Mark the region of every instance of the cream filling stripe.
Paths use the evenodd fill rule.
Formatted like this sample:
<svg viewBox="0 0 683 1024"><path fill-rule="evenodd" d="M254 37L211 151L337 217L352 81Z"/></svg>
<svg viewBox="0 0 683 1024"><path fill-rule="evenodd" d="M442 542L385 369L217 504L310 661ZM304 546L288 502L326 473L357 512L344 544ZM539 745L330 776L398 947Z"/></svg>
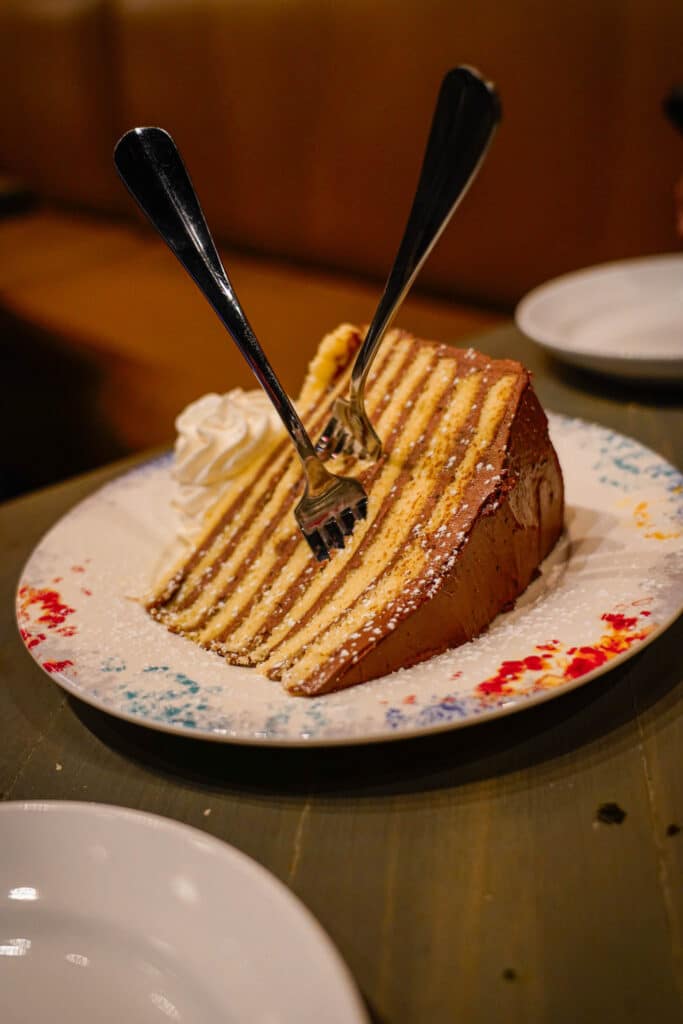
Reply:
<svg viewBox="0 0 683 1024"><path fill-rule="evenodd" d="M291 461L292 455L290 445L286 444L280 456L268 467L268 460L272 457L273 451L281 441L277 438L255 465L249 466L233 480L208 517L203 535L195 544L195 551L202 551L202 556L189 573L173 596L173 601L176 605L181 604L200 582L207 568L213 565L236 534L249 519L253 517L268 489ZM329 413L327 403L313 421L313 415L320 395L313 392L310 385L304 389L306 396L302 417L313 429L322 428ZM220 523L241 491L245 489L265 469L266 475L238 506L230 518L211 540L207 547L203 549L203 544ZM341 376L336 386L330 393L330 401L342 394L348 386L351 370L350 366ZM170 604L165 608L160 609L159 617L170 626L173 622L173 614L180 615L184 609L173 608ZM193 552L189 557L185 556L165 580L165 585L176 573L184 571L193 556ZM163 584L157 592L163 595L164 588Z"/></svg>
<svg viewBox="0 0 683 1024"><path fill-rule="evenodd" d="M213 617L199 635L200 643L209 643L221 634L232 619L237 616L263 585L273 564L273 549L280 541L288 539L296 528L293 523L287 522L281 530L271 537L259 560L260 564L257 571L250 570L238 595L231 595L231 599L219 613ZM311 561L308 545L302 539L293 552L287 564L280 572L276 584L247 618L246 622L235 631L221 646L221 653L239 652L243 642L236 638L246 632L246 642L253 641L257 627L253 616L258 615L259 624L263 622L287 585L293 582ZM407 355L406 351L395 353L378 381L377 393L382 401L386 392L386 388ZM377 421L380 433L388 433L401 411L392 404L384 407ZM346 552L357 546L362 533L371 519L375 501L373 488L369 495L369 512L367 520L358 524L347 544ZM332 565L328 563L324 566L313 566L316 577L327 578ZM358 462L354 460L343 472L352 472ZM406 377L412 377L412 370L408 368ZM413 366L422 361L420 355Z"/></svg>
<svg viewBox="0 0 683 1024"><path fill-rule="evenodd" d="M425 380L425 387L416 403L410 416L369 495L368 518L356 525L350 544L319 572L313 578L287 616L272 632L266 643L258 647L248 660L253 663L264 658L269 650L304 616L323 592L346 568L346 564L364 540L384 500L397 478L410 451L408 439L412 432L416 436L425 426L443 389L438 389L436 399ZM406 372L389 405L378 422L380 434L387 435L401 416L405 403L421 379L425 377L434 358L434 351L421 351ZM252 613L223 646L223 650L239 652L257 636L259 629L277 603L278 595L283 592L279 579L268 599L259 604L257 619ZM304 552L298 549L286 572L285 583L292 583L304 569L307 559Z"/></svg>
<svg viewBox="0 0 683 1024"><path fill-rule="evenodd" d="M227 621L248 598L257 582L263 578L270 564L268 557L277 543L291 534L296 527L290 515L291 507L295 499L295 490L301 478L300 465L293 455L288 453L291 463L278 483L266 504L252 515L250 524L247 516L240 517L247 527L235 547L212 580L204 587L197 600L186 609L178 612L171 620L174 626L185 632L193 631L203 616L217 606L217 614L212 616L211 621L196 634L200 642L207 642L220 631L221 623ZM369 398L370 411L383 399L387 382L408 351L410 342L398 341L383 371L373 384ZM249 570L231 593L230 588L243 561L249 565ZM264 547L258 543L264 531L269 531L268 542ZM201 576L203 561L198 568L198 576ZM310 551L306 545L305 553L310 559Z"/></svg>
<svg viewBox="0 0 683 1024"><path fill-rule="evenodd" d="M341 616L335 616L333 608L311 622L305 636L296 638L300 641L296 650L279 650L278 659L296 660L282 675L286 688L297 687L318 670L321 664L343 646L350 633L374 630L377 615L399 597L409 606L411 599L410 588L427 568L427 554L419 543L414 542L392 570L369 586L362 581L349 580L348 592L340 596L338 604L346 610ZM490 390L483 404L474 438L458 468L455 478L446 490L433 511L426 528L431 533L455 513L477 463L493 438L505 409L505 404L515 383L514 378L509 376L500 379ZM407 529L402 530L393 543L395 547L407 543L415 520L411 514ZM410 497L414 500L419 492L419 478ZM401 501L403 516L409 503ZM276 667L266 661L264 669ZM443 447L438 455L443 459Z"/></svg>
<svg viewBox="0 0 683 1024"><path fill-rule="evenodd" d="M399 499L386 517L370 548L365 554L361 571L349 575L332 600L321 608L305 627L274 651L264 664L265 671L269 672L300 657L306 645L312 643L317 653L322 637L325 648L324 633L341 615L347 634L355 632L354 605L366 591L369 579L373 587L385 570L388 562L403 545L417 542L411 536L432 493L429 482L437 478L453 449L453 433L457 435L466 421L480 385L481 374L477 373L466 378L455 387L451 400L444 411L450 428L434 433L411 478L404 487ZM420 428L423 429L442 395L453 385L452 375L440 373L433 377L433 397ZM401 456L403 462L410 451L411 438L418 435L410 428L405 434L404 446Z"/></svg>

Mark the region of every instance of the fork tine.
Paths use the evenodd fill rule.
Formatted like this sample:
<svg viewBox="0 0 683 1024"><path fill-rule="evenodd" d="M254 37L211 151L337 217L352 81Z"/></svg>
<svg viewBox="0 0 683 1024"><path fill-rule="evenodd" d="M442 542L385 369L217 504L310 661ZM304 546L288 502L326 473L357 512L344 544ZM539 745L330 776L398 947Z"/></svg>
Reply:
<svg viewBox="0 0 683 1024"><path fill-rule="evenodd" d="M320 464L315 478L307 478L306 490L295 510L296 519L316 559L321 562L332 556L331 548L341 549L345 548L345 537L352 535L358 520L367 516L367 496L362 483L357 478L334 476Z"/></svg>
<svg viewBox="0 0 683 1024"><path fill-rule="evenodd" d="M350 536L353 532L356 520L355 516L351 508L344 508L340 514L341 529L346 536Z"/></svg>
<svg viewBox="0 0 683 1024"><path fill-rule="evenodd" d="M347 436L345 432L342 431L339 435L337 439L333 439L333 447L331 453L332 456L336 456L342 453L347 440Z"/></svg>
<svg viewBox="0 0 683 1024"><path fill-rule="evenodd" d="M344 549L344 535L337 521L332 518L326 522L323 528L325 540L333 547L339 549Z"/></svg>
<svg viewBox="0 0 683 1024"><path fill-rule="evenodd" d="M310 533L303 531L306 539L317 561L322 562L329 559L329 551L319 530L315 530Z"/></svg>

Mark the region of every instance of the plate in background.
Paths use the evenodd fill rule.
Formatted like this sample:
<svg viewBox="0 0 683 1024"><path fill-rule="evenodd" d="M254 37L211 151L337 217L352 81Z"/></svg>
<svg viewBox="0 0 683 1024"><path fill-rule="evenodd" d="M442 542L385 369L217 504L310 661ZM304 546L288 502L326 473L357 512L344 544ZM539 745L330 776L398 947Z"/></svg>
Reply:
<svg viewBox="0 0 683 1024"><path fill-rule="evenodd" d="M292 697L253 669L227 665L222 658L169 631L148 616L142 603L176 529L170 456L145 464L107 484L71 510L41 539L24 570L17 594L17 615L25 646L44 671L69 693L110 714L154 729L211 740L271 746L323 746L393 740L461 727L504 715L565 693L633 655L671 623L683 607L683 475L658 455L627 437L590 423L551 414L550 430L565 476L567 512L565 533L513 610L499 615L480 638L415 666L346 690L315 698Z"/></svg>
<svg viewBox="0 0 683 1024"><path fill-rule="evenodd" d="M559 277L531 291L518 305L515 316L518 327L528 336L561 360L588 369L616 376L642 380L683 381L683 255L671 254L605 264Z"/></svg>
<svg viewBox="0 0 683 1024"><path fill-rule="evenodd" d="M348 971L322 928L290 891L257 863L228 845L196 829L161 817L107 805L64 802L18 802L0 805L0 1018L4 1024L60 1019L75 1024L151 1024L167 1020L207 1024L270 1021L285 1024L367 1024L367 1017Z"/></svg>

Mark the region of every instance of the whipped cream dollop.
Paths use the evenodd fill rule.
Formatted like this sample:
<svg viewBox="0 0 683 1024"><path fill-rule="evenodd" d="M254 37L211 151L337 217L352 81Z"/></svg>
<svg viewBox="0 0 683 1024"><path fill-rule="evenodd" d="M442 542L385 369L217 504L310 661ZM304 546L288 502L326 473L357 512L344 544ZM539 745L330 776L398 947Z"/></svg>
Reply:
<svg viewBox="0 0 683 1024"><path fill-rule="evenodd" d="M173 472L177 487L173 503L180 515L179 536L190 541L201 529L208 509L220 495L226 484L266 451L283 431L281 423L269 399L262 390L244 391L238 388L223 395L209 393L187 406L175 421L177 433Z"/></svg>

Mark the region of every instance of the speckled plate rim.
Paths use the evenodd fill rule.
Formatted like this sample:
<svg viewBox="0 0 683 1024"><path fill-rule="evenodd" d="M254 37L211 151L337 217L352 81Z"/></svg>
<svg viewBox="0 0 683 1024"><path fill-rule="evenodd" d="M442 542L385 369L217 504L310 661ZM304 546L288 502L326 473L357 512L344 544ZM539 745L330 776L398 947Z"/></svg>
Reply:
<svg viewBox="0 0 683 1024"><path fill-rule="evenodd" d="M116 500L121 491L144 495L151 517L162 513L160 498L168 505L170 458L155 459L114 480L73 508L40 541L23 569L17 592L17 614L24 641L34 659L66 692L110 715L163 732L219 742L282 747L316 747L381 742L441 732L501 717L560 696L620 665L658 637L677 619L683 607L683 475L656 453L625 436L584 421L551 414L551 431L565 469L569 523L564 537L514 611L499 616L479 639L420 665L346 691L313 700L286 696L276 684L258 677L259 687L270 687L260 720L244 717L245 671L253 688L254 670L234 669L182 638L173 637L145 616L145 623L177 657L172 667L155 665L133 671L133 679L146 685L154 672L171 673L182 689L162 692L159 706L129 708L119 697L131 680L104 690L84 679L78 658L88 634L74 641L79 631L45 602L46 570L41 564L47 554L51 579L62 579L68 565L88 582L89 569L74 561L77 553L62 543L73 531L75 517L83 524L121 509ZM604 612L590 611L590 628L559 639L560 628L529 636L525 654L520 639L533 616L544 622L544 614L572 617L566 580L573 581L577 539L575 510L596 517L598 534L586 537L596 550L584 559L585 566L605 584L611 569L637 577L636 585L610 578ZM230 708L235 720L209 709L207 721L189 714L169 719L163 701L187 698L186 684L192 684L196 708L210 695L224 699L228 679L234 687ZM220 664L221 682L218 687L196 683L188 674L197 658L210 659L211 675ZM600 534L601 515L609 518L609 541L626 538L610 563L606 529ZM101 673L127 672L127 667L103 661ZM56 604L72 613L69 593ZM166 490L154 500L152 492L162 481ZM121 594L121 608L132 608L129 598ZM474 691L471 684L480 664L480 678ZM468 666L465 671L451 671L455 664ZM594 507L580 505L589 496ZM624 563L625 548L632 562ZM156 555L163 545L159 535Z"/></svg>

